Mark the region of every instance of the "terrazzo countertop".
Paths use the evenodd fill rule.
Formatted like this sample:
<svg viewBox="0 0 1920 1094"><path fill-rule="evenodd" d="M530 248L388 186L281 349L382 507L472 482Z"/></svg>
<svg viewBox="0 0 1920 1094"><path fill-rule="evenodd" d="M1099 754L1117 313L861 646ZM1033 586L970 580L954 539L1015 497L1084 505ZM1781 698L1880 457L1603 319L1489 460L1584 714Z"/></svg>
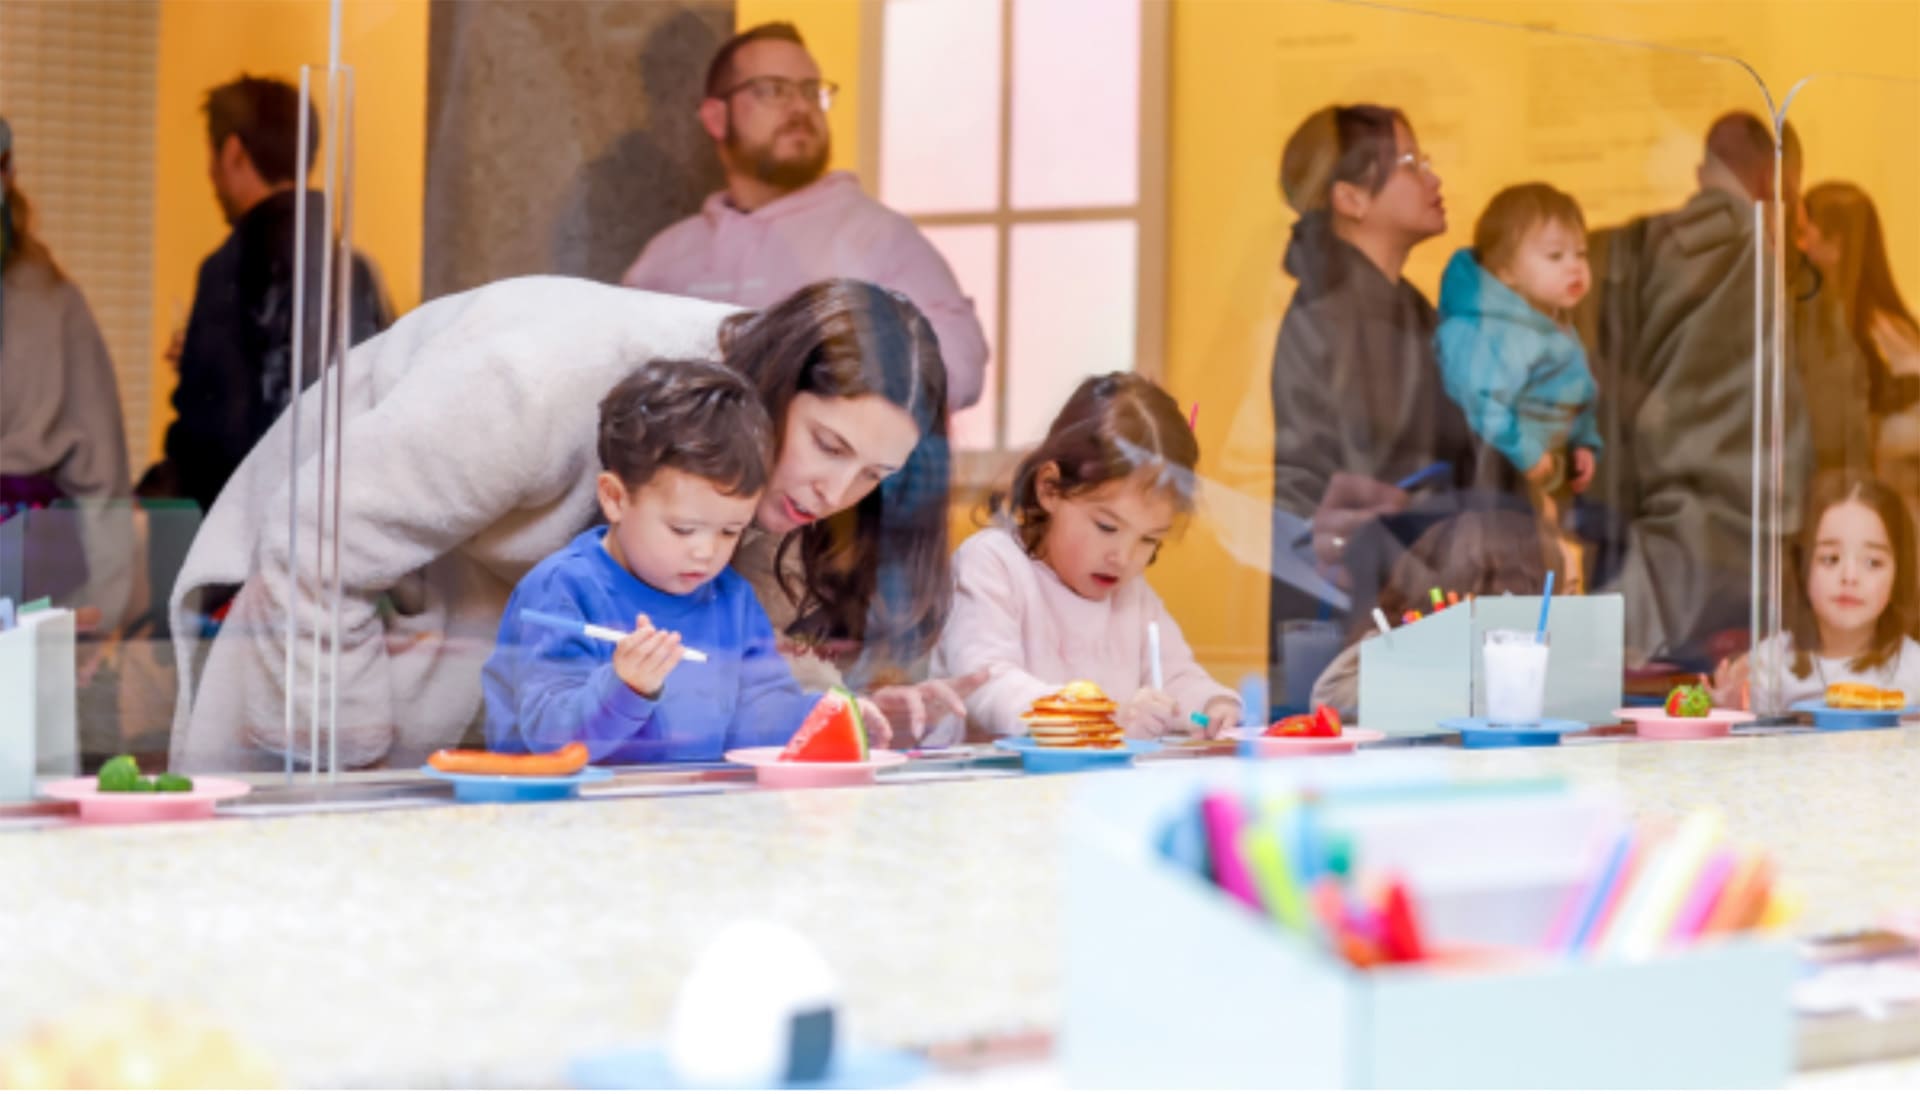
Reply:
<svg viewBox="0 0 1920 1094"><path fill-rule="evenodd" d="M269 1056L290 1085L547 1085L562 1082L569 1056L657 1037L690 961L716 930L739 917L774 917L816 940L841 978L857 1040L908 1045L1058 1024L1062 962L1056 924L1061 820L1082 777L989 779L843 790L382 811L122 828L69 827L0 833L0 1044L41 1020L109 995L188 1001ZM1615 787L1642 817L1676 816L1703 802L1719 805L1735 838L1768 846L1804 905L1804 930L1848 927L1920 906L1920 732L1763 737L1711 742L1600 742L1558 749L1444 754L1463 775L1559 773Z"/></svg>

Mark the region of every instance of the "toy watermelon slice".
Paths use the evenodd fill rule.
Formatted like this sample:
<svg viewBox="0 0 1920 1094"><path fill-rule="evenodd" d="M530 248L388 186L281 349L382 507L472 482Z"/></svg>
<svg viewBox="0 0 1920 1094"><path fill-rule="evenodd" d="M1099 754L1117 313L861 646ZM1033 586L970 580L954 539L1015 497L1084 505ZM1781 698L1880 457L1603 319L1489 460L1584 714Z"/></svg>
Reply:
<svg viewBox="0 0 1920 1094"><path fill-rule="evenodd" d="M1671 691L1665 703L1665 711L1668 716L1674 718L1705 718L1712 713L1712 698L1705 688L1695 685L1680 685Z"/></svg>
<svg viewBox="0 0 1920 1094"><path fill-rule="evenodd" d="M823 695L779 757L780 761L793 762L841 763L865 762L868 758L867 737L859 707L852 694L840 688L833 688Z"/></svg>

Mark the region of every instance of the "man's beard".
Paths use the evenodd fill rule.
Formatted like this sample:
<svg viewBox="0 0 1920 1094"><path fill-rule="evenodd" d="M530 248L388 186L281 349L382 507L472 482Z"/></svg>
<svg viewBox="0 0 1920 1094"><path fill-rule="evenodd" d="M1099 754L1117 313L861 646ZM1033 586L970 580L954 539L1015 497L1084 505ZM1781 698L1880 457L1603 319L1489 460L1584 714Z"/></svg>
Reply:
<svg viewBox="0 0 1920 1094"><path fill-rule="evenodd" d="M788 192L800 189L816 181L824 174L830 154L830 133L822 129L818 131L819 142L816 153L800 158L779 158L773 149L791 126L784 126L763 144L751 147L742 142L730 122L726 144L734 164L761 182Z"/></svg>

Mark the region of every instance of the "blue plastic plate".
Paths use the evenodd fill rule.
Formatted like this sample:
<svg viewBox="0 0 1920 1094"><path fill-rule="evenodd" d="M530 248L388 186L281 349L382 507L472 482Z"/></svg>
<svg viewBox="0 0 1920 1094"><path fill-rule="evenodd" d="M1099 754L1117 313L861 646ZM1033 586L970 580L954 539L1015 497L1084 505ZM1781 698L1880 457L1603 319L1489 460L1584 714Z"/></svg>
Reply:
<svg viewBox="0 0 1920 1094"><path fill-rule="evenodd" d="M689 1089L673 1072L664 1049L653 1047L608 1052L574 1059L568 1071L574 1086L588 1090ZM794 1084L781 1089L885 1089L905 1086L919 1079L928 1069L923 1057L898 1050L868 1049L839 1053L826 1076L817 1082Z"/></svg>
<svg viewBox="0 0 1920 1094"><path fill-rule="evenodd" d="M1459 733L1463 747L1470 749L1548 747L1560 745L1563 734L1583 732L1589 728L1585 723L1569 720L1549 719L1534 723L1497 725L1484 718L1446 720L1439 723L1440 728Z"/></svg>
<svg viewBox="0 0 1920 1094"><path fill-rule="evenodd" d="M1020 753L1025 770L1038 774L1066 773L1117 768L1132 765L1134 757L1161 750L1160 742L1128 739L1117 749L1071 749L1039 746L1032 737L1001 738L996 743L999 748Z"/></svg>
<svg viewBox="0 0 1920 1094"><path fill-rule="evenodd" d="M1792 704L1791 709L1796 712L1811 714L1814 728L1831 731L1897 728L1903 718L1920 713L1920 708L1909 707L1905 710L1878 711L1845 710L1827 706L1823 700L1815 699Z"/></svg>
<svg viewBox="0 0 1920 1094"><path fill-rule="evenodd" d="M554 801L577 797L581 784L611 779L613 773L608 769L590 766L571 776L531 777L463 774L444 772L423 764L422 773L450 782L454 786L456 800L474 803L505 803Z"/></svg>

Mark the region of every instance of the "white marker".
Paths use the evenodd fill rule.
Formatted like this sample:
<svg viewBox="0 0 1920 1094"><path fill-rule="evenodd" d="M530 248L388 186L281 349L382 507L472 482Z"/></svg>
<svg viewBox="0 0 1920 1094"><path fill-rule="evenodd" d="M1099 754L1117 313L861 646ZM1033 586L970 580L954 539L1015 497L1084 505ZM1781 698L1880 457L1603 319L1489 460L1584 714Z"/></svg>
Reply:
<svg viewBox="0 0 1920 1094"><path fill-rule="evenodd" d="M1151 685L1156 691L1164 690L1164 680L1161 654L1159 629L1156 621L1150 621L1147 625L1147 634Z"/></svg>
<svg viewBox="0 0 1920 1094"><path fill-rule="evenodd" d="M1390 636L1391 626L1383 610L1376 606L1372 611L1372 617L1380 633L1384 637Z"/></svg>
<svg viewBox="0 0 1920 1094"><path fill-rule="evenodd" d="M524 608L520 613L523 621L536 623L562 630L575 631L588 637L612 643L616 643L628 637L630 633L598 625L586 623L550 613ZM707 653L688 647L682 647L682 656L685 661L704 663L708 661Z"/></svg>

